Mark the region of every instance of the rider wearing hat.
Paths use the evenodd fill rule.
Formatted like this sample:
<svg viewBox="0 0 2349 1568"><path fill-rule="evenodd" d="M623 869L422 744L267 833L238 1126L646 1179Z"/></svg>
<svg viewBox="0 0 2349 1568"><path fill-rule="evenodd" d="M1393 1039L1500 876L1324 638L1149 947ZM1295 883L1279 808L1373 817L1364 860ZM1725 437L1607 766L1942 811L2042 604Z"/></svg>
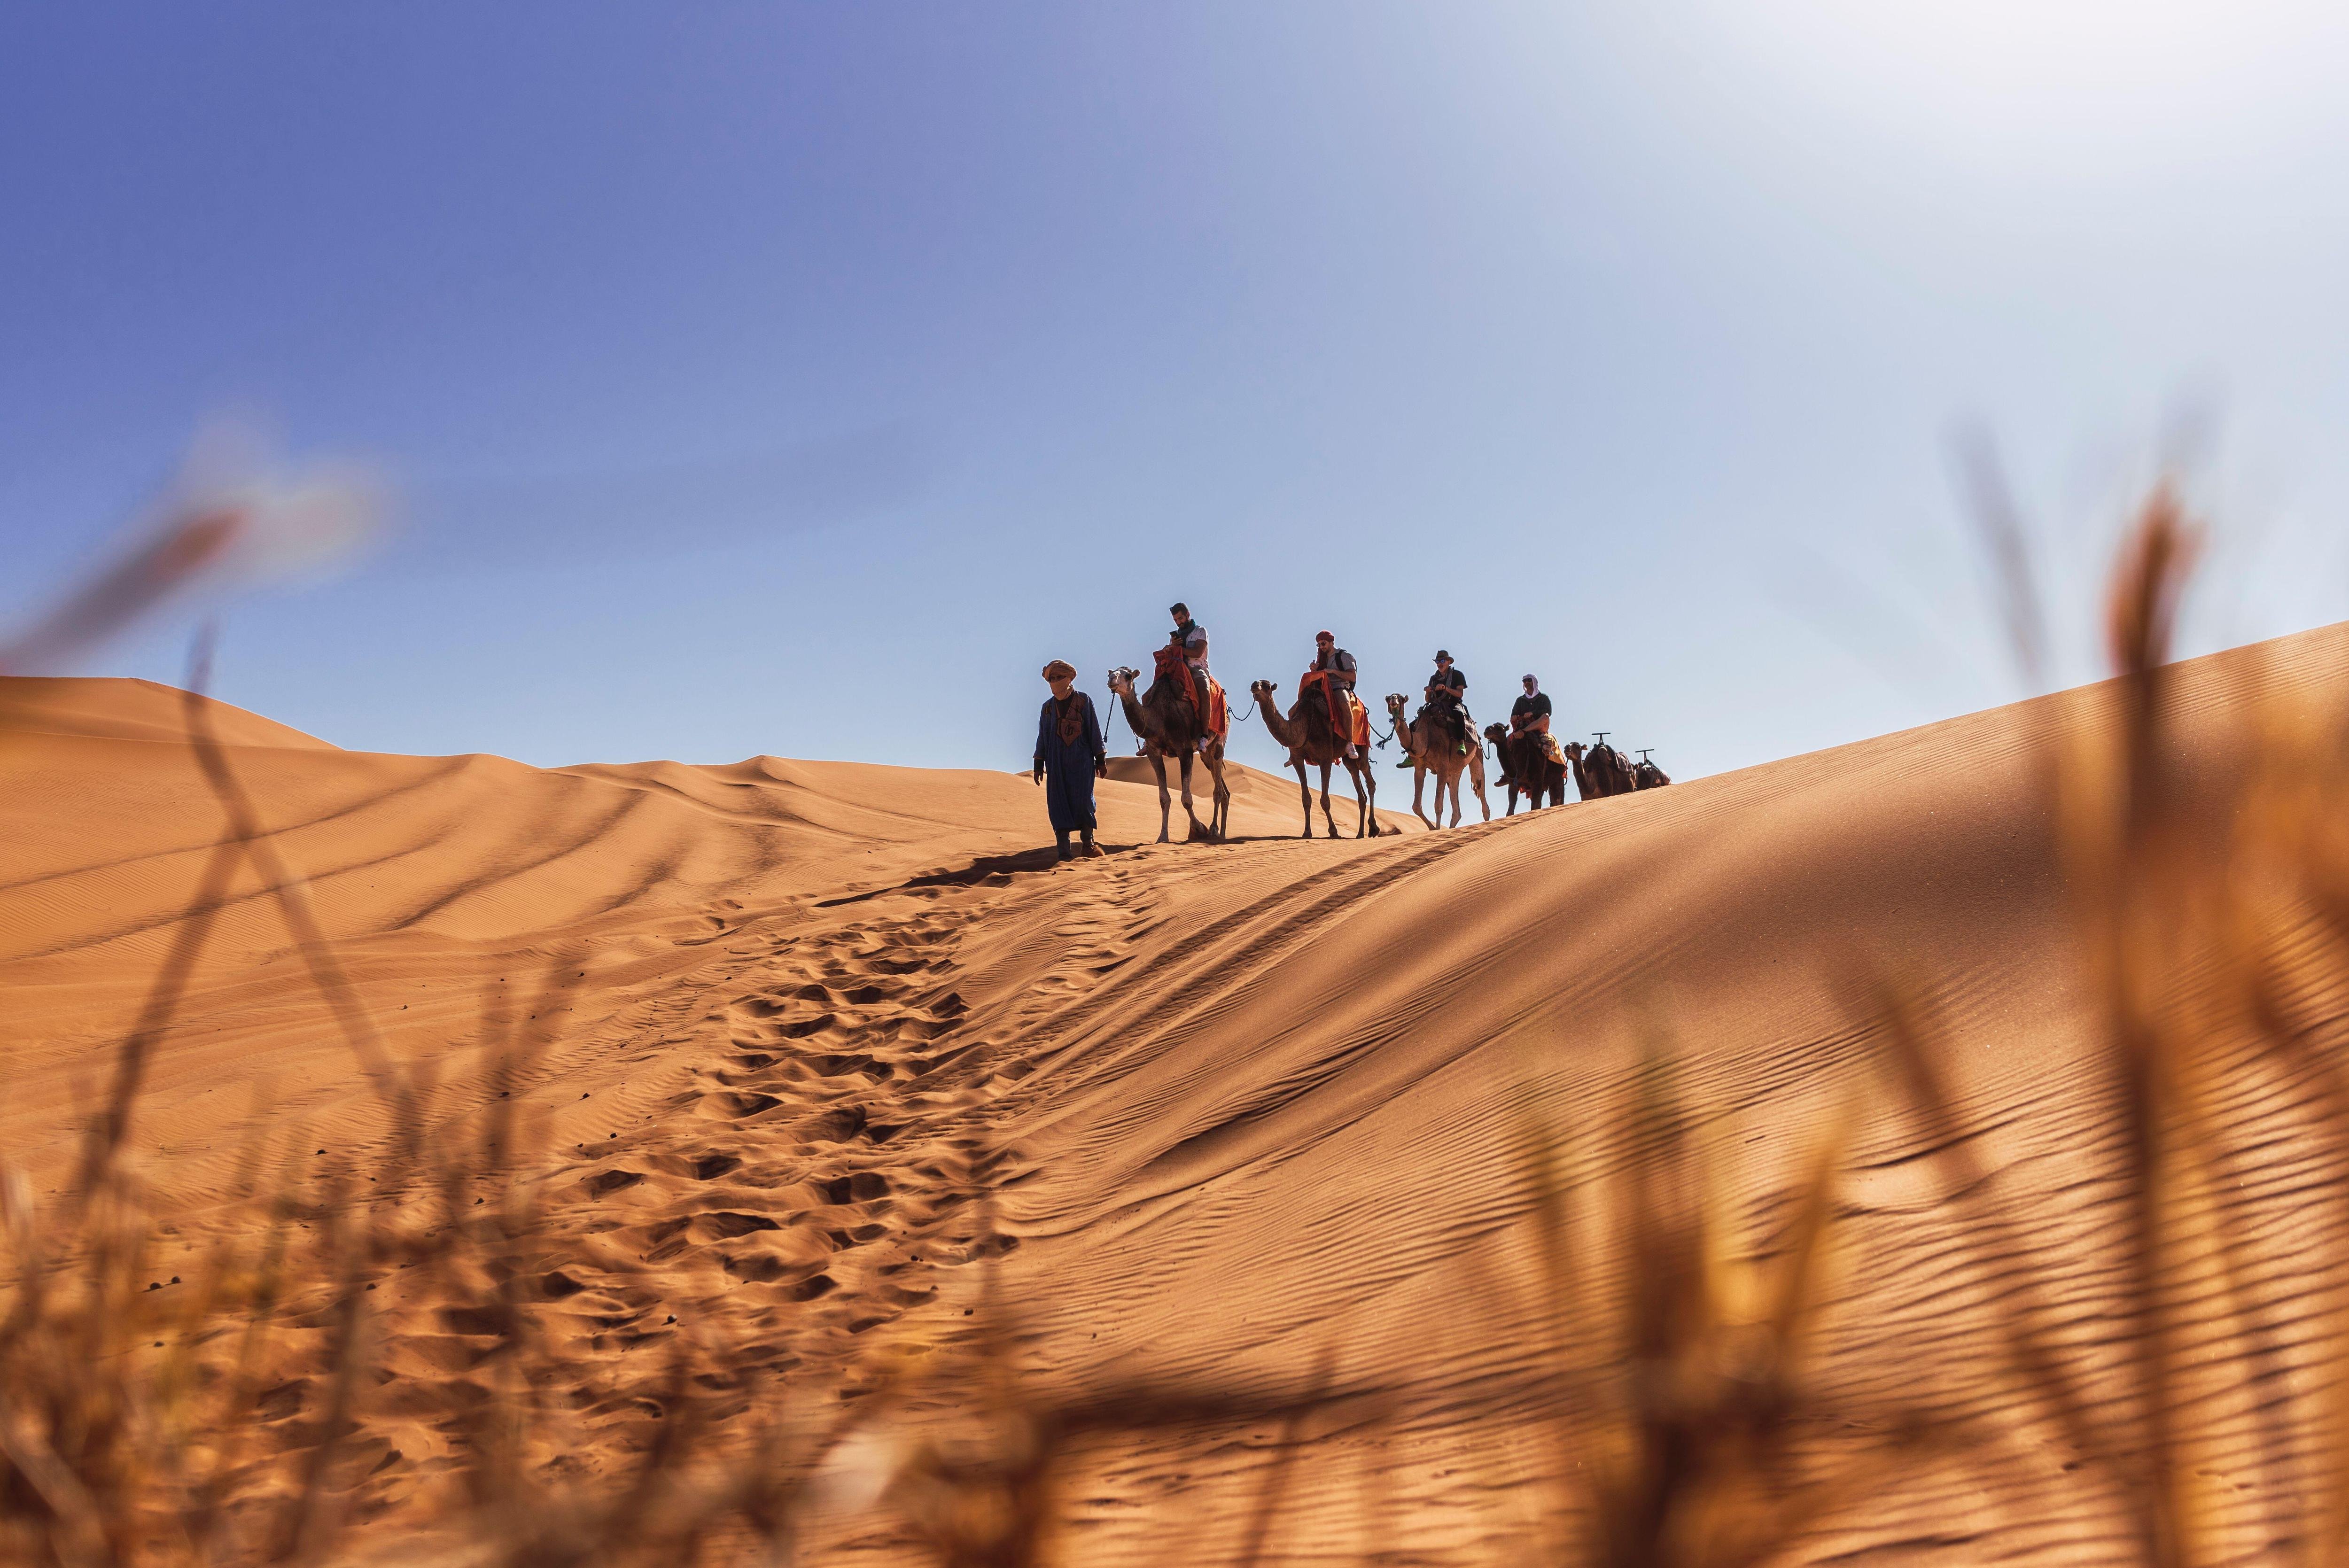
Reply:
<svg viewBox="0 0 2349 1568"><path fill-rule="evenodd" d="M1436 669L1424 689L1425 701L1417 717L1433 717L1454 734L1461 755L1466 755L1472 721L1464 702L1467 683L1464 674L1453 665L1451 654L1440 648L1433 656Z"/></svg>

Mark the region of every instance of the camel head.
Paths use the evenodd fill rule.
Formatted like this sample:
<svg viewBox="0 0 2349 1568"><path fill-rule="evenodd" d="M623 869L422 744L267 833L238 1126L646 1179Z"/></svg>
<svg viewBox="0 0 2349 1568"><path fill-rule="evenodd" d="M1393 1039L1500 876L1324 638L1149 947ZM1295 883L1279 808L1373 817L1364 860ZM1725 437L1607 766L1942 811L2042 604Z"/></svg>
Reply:
<svg viewBox="0 0 2349 1568"><path fill-rule="evenodd" d="M1138 671L1130 666L1118 666L1108 671L1108 688L1113 695L1131 695L1133 682L1138 677Z"/></svg>
<svg viewBox="0 0 2349 1568"><path fill-rule="evenodd" d="M1268 700L1278 690L1278 683L1268 680L1259 679L1250 683L1249 689L1252 697L1260 704Z"/></svg>
<svg viewBox="0 0 2349 1568"><path fill-rule="evenodd" d="M1589 748L1586 744L1578 740L1561 744L1561 749L1564 754L1578 763L1584 758Z"/></svg>
<svg viewBox="0 0 2349 1568"><path fill-rule="evenodd" d="M1507 727L1504 724L1496 722L1485 727L1483 732L1485 738L1497 746L1505 743L1507 738Z"/></svg>
<svg viewBox="0 0 2349 1568"><path fill-rule="evenodd" d="M1401 694L1388 694L1383 700L1391 716L1399 717L1404 710L1406 703L1406 697Z"/></svg>

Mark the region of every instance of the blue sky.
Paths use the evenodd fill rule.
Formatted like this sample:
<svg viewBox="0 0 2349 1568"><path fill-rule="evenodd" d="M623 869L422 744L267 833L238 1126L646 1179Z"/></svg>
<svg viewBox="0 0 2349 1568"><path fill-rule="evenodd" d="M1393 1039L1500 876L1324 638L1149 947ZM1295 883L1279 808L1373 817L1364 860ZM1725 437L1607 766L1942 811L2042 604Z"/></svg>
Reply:
<svg viewBox="0 0 2349 1568"><path fill-rule="evenodd" d="M231 411L267 422L292 457L364 459L397 493L397 537L345 577L229 607L219 694L348 747L566 761L777 754L1013 769L1025 760L1045 659L1144 665L1177 596L1211 625L1219 674L1293 681L1325 624L1359 655L1370 690L1417 689L1437 645L1456 652L1490 714L1536 669L1571 730L1607 728L1690 777L1923 722L2019 696L1951 476L1951 431L1974 420L1994 432L2047 565L2068 680L2088 676L2094 583L2125 500L2173 453L2221 532L2189 629L2196 651L2348 616L2349 24L2313 5L2043 4L1322 5L64 5L11 10L0 32L0 617L17 619L108 547L205 420ZM93 660L91 671L174 678L186 627L170 624ZM1261 766L1278 753L1255 730L1235 750Z"/></svg>

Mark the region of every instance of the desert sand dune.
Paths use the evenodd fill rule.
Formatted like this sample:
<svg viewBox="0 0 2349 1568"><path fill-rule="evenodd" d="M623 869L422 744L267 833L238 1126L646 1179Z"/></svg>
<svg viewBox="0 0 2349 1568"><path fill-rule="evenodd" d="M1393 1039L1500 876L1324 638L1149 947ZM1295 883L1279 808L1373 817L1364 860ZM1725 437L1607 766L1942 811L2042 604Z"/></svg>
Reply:
<svg viewBox="0 0 2349 1568"><path fill-rule="evenodd" d="M764 1346L746 1365L822 1384L890 1340L950 1337L986 1302L1011 1314L1033 1387L1075 1394L1119 1383L1207 1387L1271 1402L1340 1388L1361 1399L1322 1423L1104 1440L1061 1493L1083 1562L1227 1561L1277 1449L1299 1448L1268 1561L1490 1562L1538 1538L1556 1456L1527 1398L1564 1326L1537 1286L1523 1153L1529 1136L1564 1134L1603 1173L1648 1041L1664 1040L1722 1151L1728 1210L1763 1253L1785 1224L1788 1189L1831 1127L1848 1129L1837 1211L1849 1224L1816 1344L1822 1381L1857 1433L1921 1400L2003 1422L2002 1490L1961 1467L1919 1463L1802 1543L1804 1558L2077 1562L2109 1554L2110 1508L2071 1476L2074 1455L1990 1376L1993 1277L1966 1264L1950 1201L1841 986L1857 957L1897 970L1931 998L1961 1043L1961 1087L2004 1194L2029 1212L2081 1342L2110 1343L2107 1192L2095 1171L2111 1118L2094 1081L2038 751L2078 701L2063 696L1662 790L1394 839L1298 841L1294 780L1239 771L1231 846L1155 846L1155 794L1122 758L1103 790L1105 839L1139 847L1054 872L1035 860L1042 813L1024 776L781 761L532 769L494 758L412 758L343 752L241 714L222 736L397 1054L437 1062L453 1104L489 1093L471 1047L497 1008L561 1015L525 1088L551 1112L557 1238L540 1265L578 1357L583 1467L616 1463L657 1346L680 1319ZM25 698L54 719L5 739L0 944L9 996L0 1132L14 1160L54 1173L75 1099L135 1004L220 824L154 687L79 681ZM256 1083L307 1147L362 1163L383 1129L250 872L156 1071L136 1141L198 1235ZM445 1321L392 1333L386 1398L364 1417L372 1505L419 1505L446 1457L480 1336ZM2334 627L2188 665L2174 701L2221 759L2231 714L2259 693L2340 693L2349 629ZM2286 1149L2237 1202L2339 1179L2329 1164ZM843 1519L818 1555L894 1554L887 1529ZM293 1360L278 1397L295 1443L315 1377ZM988 1224L966 1201L973 1161L989 1181ZM2281 1315L2286 1360L2318 1332ZM2228 1437L2209 1456L2220 1484L2240 1452Z"/></svg>

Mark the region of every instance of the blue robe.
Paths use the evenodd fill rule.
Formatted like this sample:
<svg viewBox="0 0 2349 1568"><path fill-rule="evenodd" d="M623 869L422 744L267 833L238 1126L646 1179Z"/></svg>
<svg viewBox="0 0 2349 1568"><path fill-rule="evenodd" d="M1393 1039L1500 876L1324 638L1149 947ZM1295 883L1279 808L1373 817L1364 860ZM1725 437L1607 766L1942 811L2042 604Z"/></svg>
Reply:
<svg viewBox="0 0 2349 1568"><path fill-rule="evenodd" d="M1046 771L1045 791L1051 825L1059 835L1095 829L1094 781L1096 768L1106 759L1104 738L1089 696L1081 691L1071 694L1080 729L1073 742L1061 740L1057 699L1048 697L1042 707L1034 761Z"/></svg>

